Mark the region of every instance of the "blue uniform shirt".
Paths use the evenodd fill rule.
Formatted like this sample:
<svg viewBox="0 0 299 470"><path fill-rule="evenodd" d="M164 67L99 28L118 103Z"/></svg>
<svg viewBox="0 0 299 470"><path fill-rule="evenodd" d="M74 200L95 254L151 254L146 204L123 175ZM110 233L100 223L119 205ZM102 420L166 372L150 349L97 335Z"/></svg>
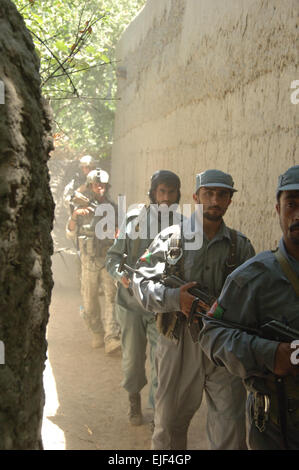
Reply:
<svg viewBox="0 0 299 470"><path fill-rule="evenodd" d="M262 325L271 320L277 320L295 329L299 330L299 300L290 282L282 270L273 252L269 251L263 251L235 270L227 279L218 301L223 320L227 320L258 329ZM236 329L222 327L212 320L208 320L199 336L201 346L210 359L219 365L225 365L230 372L241 377L246 380L251 377L266 377L269 372L273 372L274 368L275 353L279 343L275 341L271 341ZM288 257L294 271L299 277L299 262L289 256L285 249L282 239L279 245L284 255Z"/></svg>

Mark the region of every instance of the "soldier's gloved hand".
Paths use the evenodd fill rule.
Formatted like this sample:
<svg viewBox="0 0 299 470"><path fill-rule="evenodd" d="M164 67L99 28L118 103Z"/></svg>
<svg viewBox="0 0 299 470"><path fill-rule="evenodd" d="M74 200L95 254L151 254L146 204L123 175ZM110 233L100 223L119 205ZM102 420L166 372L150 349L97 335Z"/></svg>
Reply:
<svg viewBox="0 0 299 470"><path fill-rule="evenodd" d="M126 276L122 276L121 281L122 285L126 288L129 288L131 283L130 278L129 280Z"/></svg>
<svg viewBox="0 0 299 470"><path fill-rule="evenodd" d="M79 216L84 216L89 214L92 210L92 208L87 207L86 208L82 208L76 209L73 213L73 217L74 215Z"/></svg>
<svg viewBox="0 0 299 470"><path fill-rule="evenodd" d="M294 376L299 375L299 369L298 365L292 364L291 361L291 357L295 350L291 348L290 343L280 343L276 351L275 357L274 368L274 374L281 376L292 375Z"/></svg>

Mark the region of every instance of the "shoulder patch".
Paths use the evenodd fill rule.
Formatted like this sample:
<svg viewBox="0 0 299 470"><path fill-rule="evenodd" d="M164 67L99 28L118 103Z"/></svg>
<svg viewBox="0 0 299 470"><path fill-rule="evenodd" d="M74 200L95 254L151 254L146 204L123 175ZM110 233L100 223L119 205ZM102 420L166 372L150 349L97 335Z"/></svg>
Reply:
<svg viewBox="0 0 299 470"><path fill-rule="evenodd" d="M224 310L217 300L216 300L209 311L207 312L207 316L221 320L223 316Z"/></svg>
<svg viewBox="0 0 299 470"><path fill-rule="evenodd" d="M147 248L143 255L139 258L139 261L146 262L150 265L151 259L152 254Z"/></svg>

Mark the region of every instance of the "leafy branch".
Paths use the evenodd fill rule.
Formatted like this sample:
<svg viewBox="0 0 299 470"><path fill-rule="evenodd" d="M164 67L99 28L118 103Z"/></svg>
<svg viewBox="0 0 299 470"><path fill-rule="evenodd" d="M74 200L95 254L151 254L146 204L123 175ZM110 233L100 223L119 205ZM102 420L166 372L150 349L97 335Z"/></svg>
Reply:
<svg viewBox="0 0 299 470"><path fill-rule="evenodd" d="M33 36L46 48L57 62L59 65L58 69L62 68L61 69L65 72L64 73L68 78L73 88L73 94L76 94L77 97L79 97L79 94L68 72L64 66L64 63L61 63L60 60L55 53L51 50L47 44L32 31L30 31ZM44 84L48 81L48 79L42 83L41 85L43 88Z"/></svg>
<svg viewBox="0 0 299 470"><path fill-rule="evenodd" d="M114 48L122 32L145 3L145 0L13 0L24 19L27 27L30 31L40 59L40 71L42 90L45 96L49 99L53 112L55 127L61 137L59 142L61 146L65 141L68 149L88 148L90 153L99 151L103 157L110 155L114 114L118 99L116 95L116 77L115 70L117 62L114 55Z"/></svg>
<svg viewBox="0 0 299 470"><path fill-rule="evenodd" d="M43 42L45 46L53 56L58 63L58 67L44 80L41 86L43 87L47 82L53 78L55 78L55 74L61 69L62 69L64 73L62 75L66 74L68 77L75 91L76 89L73 84L70 78L66 68L64 65L68 62L70 63L78 52L83 48L87 39L87 34L91 34L93 26L107 15L104 15L99 18L93 21L94 22L87 21L85 29L82 31L80 31L81 35L77 37L74 43L71 48L71 52L68 55L62 62L55 56L47 45ZM86 68L89 69L89 67Z"/></svg>

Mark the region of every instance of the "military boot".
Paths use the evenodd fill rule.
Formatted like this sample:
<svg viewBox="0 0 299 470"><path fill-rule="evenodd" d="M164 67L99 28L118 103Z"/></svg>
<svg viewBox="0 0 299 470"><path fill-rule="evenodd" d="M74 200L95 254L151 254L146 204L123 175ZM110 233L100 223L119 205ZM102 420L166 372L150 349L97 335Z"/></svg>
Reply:
<svg viewBox="0 0 299 470"><path fill-rule="evenodd" d="M119 338L111 338L105 345L105 354L110 355L122 354L121 353L121 343Z"/></svg>
<svg viewBox="0 0 299 470"><path fill-rule="evenodd" d="M104 346L104 338L102 334L98 333L93 333L92 336L92 348L100 348Z"/></svg>
<svg viewBox="0 0 299 470"><path fill-rule="evenodd" d="M129 412L128 410L130 424L134 426L138 426L142 424L141 402L141 398L139 393L135 393L137 394L129 394Z"/></svg>

